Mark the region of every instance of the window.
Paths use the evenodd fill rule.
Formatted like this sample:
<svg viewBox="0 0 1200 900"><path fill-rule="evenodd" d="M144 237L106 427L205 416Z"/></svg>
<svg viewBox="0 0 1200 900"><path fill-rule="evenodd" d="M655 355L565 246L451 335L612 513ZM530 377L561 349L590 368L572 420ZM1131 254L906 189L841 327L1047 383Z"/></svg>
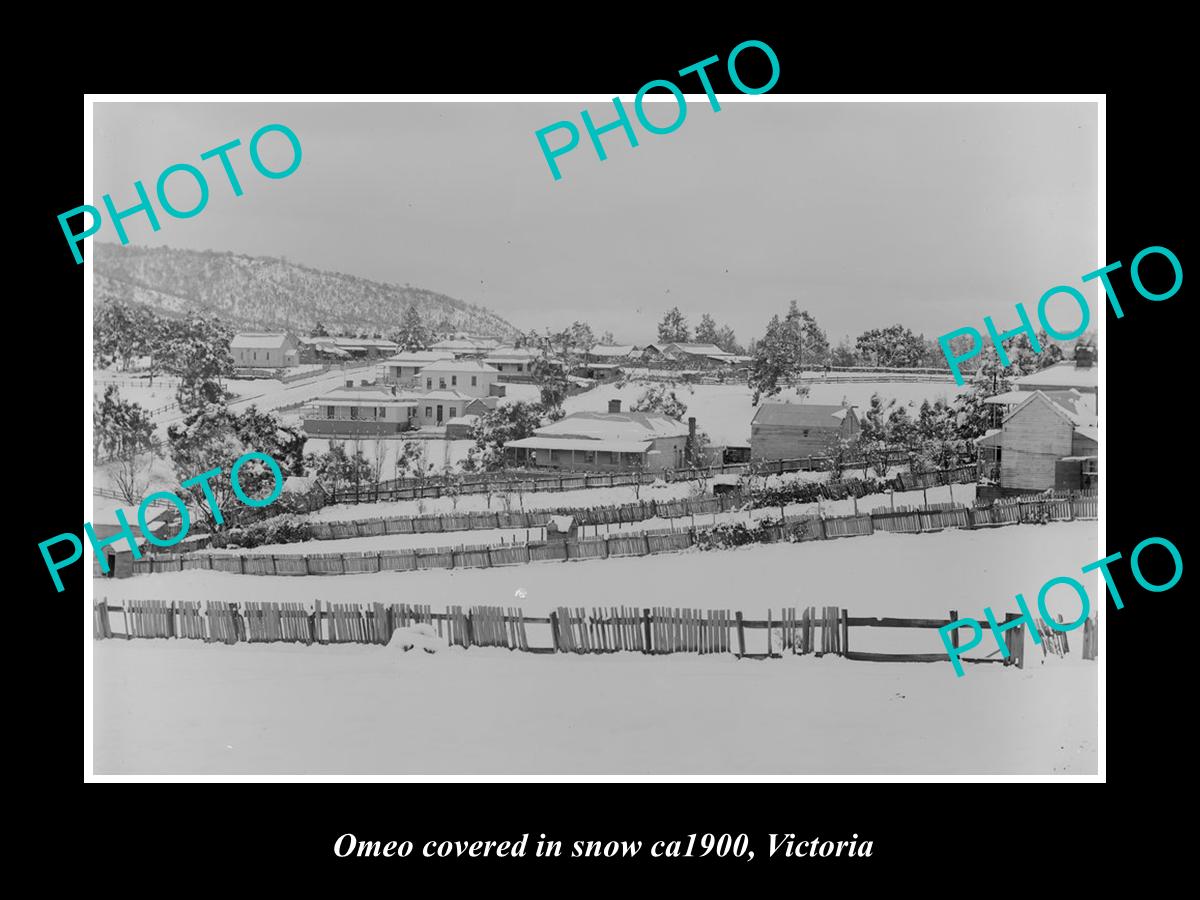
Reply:
<svg viewBox="0 0 1200 900"><path fill-rule="evenodd" d="M432 378L427 378L426 381L426 385L427 389L432 389Z"/></svg>
<svg viewBox="0 0 1200 900"><path fill-rule="evenodd" d="M253 353L253 360L256 361L257 361L257 353L255 350Z"/></svg>
<svg viewBox="0 0 1200 900"><path fill-rule="evenodd" d="M519 363L517 364L516 365L516 371L518 372L522 372L523 370L523 365Z"/></svg>
<svg viewBox="0 0 1200 900"><path fill-rule="evenodd" d="M425 410L425 418L432 418L432 407L426 405Z"/></svg>
<svg viewBox="0 0 1200 900"><path fill-rule="evenodd" d="M270 362L270 355L269 351L266 351L266 361Z"/></svg>
<svg viewBox="0 0 1200 900"><path fill-rule="evenodd" d="M803 436L808 438L809 434L809 429L804 429L803 432Z"/></svg>
<svg viewBox="0 0 1200 900"><path fill-rule="evenodd" d="M457 416L457 412L456 407L449 407L449 418L454 418Z"/></svg>
<svg viewBox="0 0 1200 900"><path fill-rule="evenodd" d="M445 389L446 385L445 378L440 376L439 381L439 389Z"/></svg>
<svg viewBox="0 0 1200 900"><path fill-rule="evenodd" d="M584 450L584 464L596 464L596 451L588 451Z"/></svg>
<svg viewBox="0 0 1200 900"><path fill-rule="evenodd" d="M457 376L452 375L451 378L451 386L457 386Z"/></svg>
<svg viewBox="0 0 1200 900"><path fill-rule="evenodd" d="M358 414L359 410L358 407L351 406L350 409L350 419L358 419Z"/></svg>
<svg viewBox="0 0 1200 900"><path fill-rule="evenodd" d="M326 406L326 418L333 419L335 416L335 410L334 406Z"/></svg>

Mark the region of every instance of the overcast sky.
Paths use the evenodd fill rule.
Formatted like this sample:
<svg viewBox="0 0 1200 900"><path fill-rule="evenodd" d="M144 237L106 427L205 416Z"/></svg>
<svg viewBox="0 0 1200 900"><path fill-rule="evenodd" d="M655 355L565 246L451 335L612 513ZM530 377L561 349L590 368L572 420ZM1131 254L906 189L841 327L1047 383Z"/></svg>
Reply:
<svg viewBox="0 0 1200 900"><path fill-rule="evenodd" d="M520 328L561 327L579 318L628 342L650 340L665 309L678 304L693 325L705 311L746 341L794 299L815 315L832 340L897 321L931 337L993 315L1001 327L1018 324L1012 305L1023 300L1032 314L1043 291L1097 268L1097 134L1095 104L869 104L724 102L716 114L701 94L676 132L648 135L632 115L640 146L632 149L619 129L602 136L610 158L599 162L578 119L585 106L598 126L613 119L611 104L600 103L259 103L95 104L94 203L110 192L119 210L136 203L132 182L140 178L152 194L158 174L174 162L194 163L210 177L210 204L191 220L160 215L162 228L154 234L142 215L125 221L132 243L279 256L304 265L432 290L489 307ZM252 169L246 146L257 127L278 121L294 129L303 146L303 162L285 179L267 180ZM554 182L534 136L536 129L569 118L583 131L579 147L558 159L564 178ZM230 155L246 193L235 199L216 159L201 163L199 154L235 138L244 144ZM273 134L263 141L264 158L279 168L289 159L284 138ZM169 196L180 208L191 206L186 176L174 175ZM1053 320L1067 330L1078 322L1065 303ZM672 120L674 101L649 113L660 124ZM107 222L98 239L117 240Z"/></svg>

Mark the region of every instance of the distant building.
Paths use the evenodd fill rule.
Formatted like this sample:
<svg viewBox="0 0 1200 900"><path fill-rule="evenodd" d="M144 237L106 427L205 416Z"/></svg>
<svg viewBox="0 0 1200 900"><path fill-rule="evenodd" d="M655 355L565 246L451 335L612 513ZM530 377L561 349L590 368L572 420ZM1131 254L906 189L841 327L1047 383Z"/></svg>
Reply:
<svg viewBox="0 0 1200 900"><path fill-rule="evenodd" d="M498 348L490 352L483 358L482 362L493 367L502 374L517 375L528 375L534 362L540 355L537 351L521 348Z"/></svg>
<svg viewBox="0 0 1200 900"><path fill-rule="evenodd" d="M788 459L822 454L836 438L851 440L860 432L859 419L851 406L821 405L802 403L766 403L757 410L751 422L751 458L756 459Z"/></svg>
<svg viewBox="0 0 1200 900"><path fill-rule="evenodd" d="M439 361L448 361L454 358L445 352L433 351L402 351L385 360L381 365L381 374L384 382L390 384L400 384L409 385L415 383L414 379L421 369Z"/></svg>
<svg viewBox="0 0 1200 900"><path fill-rule="evenodd" d="M1084 348L1078 348L1075 360L1059 362L1039 371L1013 379L1014 390L1023 391L1063 391L1075 389L1083 393L1098 394L1098 370L1094 365L1094 359L1092 353Z"/></svg>
<svg viewBox="0 0 1200 900"><path fill-rule="evenodd" d="M683 467L690 426L662 414L630 412L621 413L621 400L611 400L608 413L584 412L574 413L550 425L537 429L535 436L508 442L505 447L507 459L515 465L583 471L611 471L637 469L652 471Z"/></svg>
<svg viewBox="0 0 1200 900"><path fill-rule="evenodd" d="M634 345L601 345L597 344L588 350L586 356L587 362L606 363L615 363L626 362L641 355L641 351Z"/></svg>
<svg viewBox="0 0 1200 900"><path fill-rule="evenodd" d="M571 370L571 374L577 377L599 382L606 382L615 380L620 377L622 370L620 365L613 363L593 363L589 362L578 365Z"/></svg>
<svg viewBox="0 0 1200 900"><path fill-rule="evenodd" d="M315 399L310 412L304 419L304 431L311 436L347 437L394 436L413 429L445 427L449 421L468 415L483 415L497 407L497 397L474 397L456 390L408 391L368 385L338 389Z"/></svg>
<svg viewBox="0 0 1200 900"><path fill-rule="evenodd" d="M469 414L449 419L446 423L445 436L446 440L469 439L473 437L475 424L480 420L481 416L477 414Z"/></svg>
<svg viewBox="0 0 1200 900"><path fill-rule="evenodd" d="M300 364L298 339L289 332L273 333L242 332L235 335L230 344L230 349L236 368L261 368L268 369L292 367Z"/></svg>
<svg viewBox="0 0 1200 900"><path fill-rule="evenodd" d="M498 341L491 338L457 337L440 340L431 345L430 350L447 353L458 359L467 358L482 358L500 346Z"/></svg>
<svg viewBox="0 0 1200 900"><path fill-rule="evenodd" d="M486 397L492 394L491 386L498 382L499 373L497 369L479 360L471 359L458 359L436 361L420 369L417 375L417 388L424 391L441 390L459 391L471 397Z"/></svg>
<svg viewBox="0 0 1200 900"><path fill-rule="evenodd" d="M376 338L357 338L322 336L299 338L301 363L314 363L339 361L383 359L397 352L399 348L395 342Z"/></svg>
<svg viewBox="0 0 1200 900"><path fill-rule="evenodd" d="M1004 417L1001 428L990 431L975 442L980 454L984 477L996 482L1002 493L1038 492L1049 489L1070 490L1094 486L1097 473L1098 447L1098 427L1090 397L1074 392L1064 392L1053 399L1049 393L1038 390L1030 393Z"/></svg>

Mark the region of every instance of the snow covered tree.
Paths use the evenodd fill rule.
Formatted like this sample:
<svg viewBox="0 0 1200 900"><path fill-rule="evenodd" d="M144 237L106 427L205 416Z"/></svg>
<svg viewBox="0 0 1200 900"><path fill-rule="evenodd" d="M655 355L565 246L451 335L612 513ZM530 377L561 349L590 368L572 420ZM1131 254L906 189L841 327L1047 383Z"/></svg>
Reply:
<svg viewBox="0 0 1200 900"><path fill-rule="evenodd" d="M200 484L188 488L196 514L193 519L207 523L211 532L254 516L256 509L243 505L234 495L230 471L235 461L247 452L260 452L271 456L279 466L283 477L305 474L303 449L307 436L297 428L285 425L271 412L260 412L253 406L241 414L231 412L221 403L212 403L188 413L183 423L169 426L167 431L170 456L180 482L215 468L221 468L221 474L206 481L225 522L218 523ZM275 486L273 471L261 460L250 460L239 469L239 483L244 493L255 498L263 498L271 494Z"/></svg>
<svg viewBox="0 0 1200 900"><path fill-rule="evenodd" d="M99 464L102 455L108 458L103 461L109 480L125 502L131 505L138 505L149 485L151 465L158 451L152 419L139 404L121 399L115 385L108 385L102 399L94 404L94 452Z"/></svg>
<svg viewBox="0 0 1200 900"><path fill-rule="evenodd" d="M800 373L805 365L813 366L826 363L829 356L829 344L826 334L817 324L815 319L807 310L801 311L793 299L783 322L790 350L795 358L795 370Z"/></svg>
<svg viewBox="0 0 1200 900"><path fill-rule="evenodd" d="M629 410L635 412L659 412L669 417L682 421L687 412L687 404L678 398L674 390L667 391L665 385L658 384L647 388Z"/></svg>
<svg viewBox="0 0 1200 900"><path fill-rule="evenodd" d="M701 317L700 321L695 330L695 341L698 343L703 343L718 344L719 332L714 319L709 314L705 313Z"/></svg>
<svg viewBox="0 0 1200 900"><path fill-rule="evenodd" d="M119 362L122 370L128 370L131 359L139 353L142 314L120 300L113 300L97 307L93 321L93 346L97 368L104 369Z"/></svg>
<svg viewBox="0 0 1200 900"><path fill-rule="evenodd" d="M924 359L927 348L924 338L901 325L897 324L883 328L870 329L858 337L855 346L857 355L864 365L871 365L883 367L910 368L919 367Z"/></svg>
<svg viewBox="0 0 1200 900"><path fill-rule="evenodd" d="M852 367L857 365L857 357L848 337L843 337L831 351L830 365L838 367Z"/></svg>
<svg viewBox="0 0 1200 900"><path fill-rule="evenodd" d="M431 343L429 332L422 320L417 304L409 304L404 313L399 328L392 339L406 351L414 351L427 350Z"/></svg>
<svg viewBox="0 0 1200 900"><path fill-rule="evenodd" d="M658 326L658 338L661 343L686 343L690 341L690 331L685 318L678 307L674 307L664 315Z"/></svg>
<svg viewBox="0 0 1200 900"><path fill-rule="evenodd" d="M504 464L504 446L509 442L532 436L542 422L542 409L537 405L521 401L498 407L477 420L473 432L475 446L470 448L464 468L468 471L488 471L502 468Z"/></svg>
<svg viewBox="0 0 1200 900"><path fill-rule="evenodd" d="M223 406L228 395L221 380L233 376L235 369L229 347L233 336L231 329L215 316L210 317L192 313L186 321L177 323L171 332L164 359L164 371L180 376L181 382L176 392L177 402L185 415L214 403Z"/></svg>
<svg viewBox="0 0 1200 900"><path fill-rule="evenodd" d="M716 343L724 352L742 355L743 349L738 342L734 331L730 326L726 325L720 328L713 343Z"/></svg>

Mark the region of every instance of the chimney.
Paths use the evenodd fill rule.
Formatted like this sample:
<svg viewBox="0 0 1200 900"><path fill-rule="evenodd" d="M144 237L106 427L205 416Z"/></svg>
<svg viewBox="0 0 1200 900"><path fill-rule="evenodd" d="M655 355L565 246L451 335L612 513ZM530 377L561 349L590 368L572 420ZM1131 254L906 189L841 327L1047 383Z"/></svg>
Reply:
<svg viewBox="0 0 1200 900"><path fill-rule="evenodd" d="M608 411L610 414L621 413L621 399L613 399L609 401L608 407Z"/></svg>
<svg viewBox="0 0 1200 900"><path fill-rule="evenodd" d="M1075 354L1075 362L1076 368L1091 368L1094 364L1094 350L1090 347L1084 346L1076 347Z"/></svg>

